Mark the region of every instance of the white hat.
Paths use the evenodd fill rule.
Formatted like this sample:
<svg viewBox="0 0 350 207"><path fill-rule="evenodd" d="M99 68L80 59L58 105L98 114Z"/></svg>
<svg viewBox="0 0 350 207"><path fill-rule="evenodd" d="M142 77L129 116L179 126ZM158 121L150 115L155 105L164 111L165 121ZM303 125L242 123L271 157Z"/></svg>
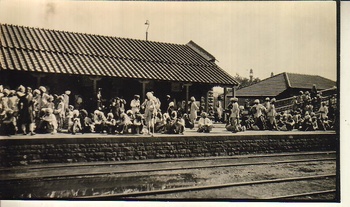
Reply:
<svg viewBox="0 0 350 207"><path fill-rule="evenodd" d="M20 92L24 93L25 91L25 87L22 85L20 85L17 90L19 92Z"/></svg>
<svg viewBox="0 0 350 207"><path fill-rule="evenodd" d="M10 90L5 88L3 91L4 95L9 95L10 94Z"/></svg>
<svg viewBox="0 0 350 207"><path fill-rule="evenodd" d="M53 109L51 108L46 108L46 112L50 114L54 113L53 112Z"/></svg>
<svg viewBox="0 0 350 207"><path fill-rule="evenodd" d="M39 89L40 90L45 93L46 92L46 88L44 86L40 86Z"/></svg>
<svg viewBox="0 0 350 207"><path fill-rule="evenodd" d="M41 91L37 89L36 88L33 92L33 94L41 94Z"/></svg>

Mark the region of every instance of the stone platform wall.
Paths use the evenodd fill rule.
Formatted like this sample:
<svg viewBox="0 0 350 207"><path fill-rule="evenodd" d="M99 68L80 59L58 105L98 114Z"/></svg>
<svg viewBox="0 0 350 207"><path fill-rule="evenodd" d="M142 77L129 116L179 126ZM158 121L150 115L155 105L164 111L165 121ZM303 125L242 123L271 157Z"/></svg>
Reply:
<svg viewBox="0 0 350 207"><path fill-rule="evenodd" d="M246 154L292 152L305 151L321 151L336 150L338 146L338 135L334 134L308 134L286 135L261 135L257 136L241 135L238 134L234 136L215 136L191 137L187 136L165 137L116 137L84 138L78 137L68 138L12 139L0 140L0 166L12 166L51 163L64 163L81 162L104 161L133 160L147 159L168 158L202 157L215 156L225 156Z"/></svg>

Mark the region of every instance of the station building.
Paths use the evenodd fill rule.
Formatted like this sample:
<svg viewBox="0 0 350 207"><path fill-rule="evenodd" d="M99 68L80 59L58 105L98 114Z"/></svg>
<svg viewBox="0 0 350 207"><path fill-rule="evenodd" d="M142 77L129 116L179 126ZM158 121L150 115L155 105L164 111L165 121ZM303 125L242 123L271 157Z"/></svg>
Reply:
<svg viewBox="0 0 350 207"><path fill-rule="evenodd" d="M100 87L102 91L102 97L106 100L116 97L122 97L128 101L132 99L135 94L139 94L143 100L147 91L152 91L161 100L168 94L178 100L189 100L189 96L193 96L198 100L206 96L208 91L215 86L220 86L226 88L233 88L238 85L237 81L215 63L216 58L191 40L186 44L175 44L98 35L52 30L5 24L0 24L0 84L14 89L21 84L35 88L41 85L46 86L52 94L61 94L66 90L70 90L73 97L81 96L85 103L92 103Z"/></svg>

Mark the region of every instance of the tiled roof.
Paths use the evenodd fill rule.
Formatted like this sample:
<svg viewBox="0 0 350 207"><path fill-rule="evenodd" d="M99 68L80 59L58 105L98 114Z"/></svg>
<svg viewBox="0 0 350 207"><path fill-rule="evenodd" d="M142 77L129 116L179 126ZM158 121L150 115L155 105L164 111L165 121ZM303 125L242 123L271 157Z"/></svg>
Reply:
<svg viewBox="0 0 350 207"><path fill-rule="evenodd" d="M293 88L299 88L310 89L314 86L312 85L315 84L317 89L320 90L328 89L333 87L336 86L336 82L333 81L320 76L311 75L297 74L291 73L287 73L288 78L290 83L290 87Z"/></svg>
<svg viewBox="0 0 350 207"><path fill-rule="evenodd" d="M187 82L192 82L223 85L237 85L237 82L226 72L220 68L214 63L215 59L214 57L191 41L186 45L174 44L114 37L68 32L35 28L26 27L4 24L0 24L0 70L13 70L48 73L74 74L100 76L110 76L120 78L126 78L156 80Z"/></svg>
<svg viewBox="0 0 350 207"><path fill-rule="evenodd" d="M275 97L289 88L304 89L311 89L314 83L318 90L322 90L330 88L336 86L336 82L319 76L311 75L300 74L288 73L282 73L277 75L276 75L263 80L253 85L246 87L240 89L236 91L236 97L264 97L268 96L271 97Z"/></svg>
<svg viewBox="0 0 350 207"><path fill-rule="evenodd" d="M286 90L288 86L287 87L285 76L286 75L282 73L263 80L257 83L247 87L242 88L236 91L236 96L252 96L256 97L263 96L276 96Z"/></svg>

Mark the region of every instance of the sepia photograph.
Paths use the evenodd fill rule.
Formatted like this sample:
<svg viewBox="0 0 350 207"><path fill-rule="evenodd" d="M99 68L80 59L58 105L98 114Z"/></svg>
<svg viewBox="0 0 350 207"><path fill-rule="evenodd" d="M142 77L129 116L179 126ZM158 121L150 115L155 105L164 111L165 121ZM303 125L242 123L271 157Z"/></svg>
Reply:
<svg viewBox="0 0 350 207"><path fill-rule="evenodd" d="M112 1L0 0L0 200L89 201L128 201L216 202L237 203L248 202L341 204L341 172L340 69L340 2L334 1Z"/></svg>

